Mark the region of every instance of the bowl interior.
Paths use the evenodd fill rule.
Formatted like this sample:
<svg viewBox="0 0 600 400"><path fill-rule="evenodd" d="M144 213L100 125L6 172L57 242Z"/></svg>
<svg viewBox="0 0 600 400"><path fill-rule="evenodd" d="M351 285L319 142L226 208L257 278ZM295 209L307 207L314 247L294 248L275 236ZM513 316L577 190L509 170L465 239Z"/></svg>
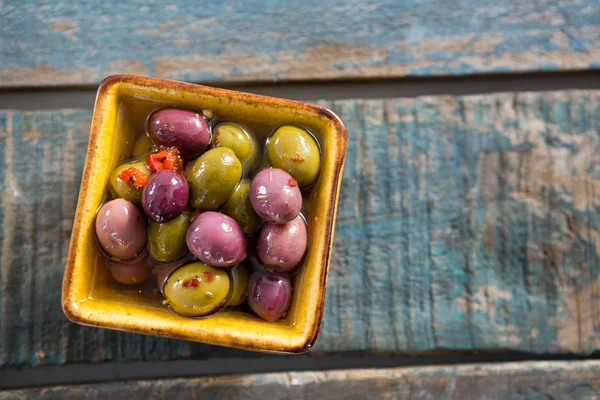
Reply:
<svg viewBox="0 0 600 400"><path fill-rule="evenodd" d="M102 85L97 100L90 144L74 232L71 245L72 268L66 267L65 282L69 281L66 301L76 310L86 308L87 313L78 313L77 322L145 333L152 333L238 347L277 351L285 351L301 345L318 333L325 286L337 192L343 158L343 133L332 117L300 103L154 79L153 85L133 79ZM136 138L145 133L146 118L154 109L171 106L187 108L200 112L206 108L214 110L219 121L234 121L249 126L263 145L267 136L277 127L283 124L294 124L307 128L317 139L322 149L321 172L314 186L304 193L304 214L308 222L309 246L303 266L294 278L294 290L292 303L286 316L275 323L270 323L240 309L230 309L201 319L179 316L162 305L162 297L153 282L135 287L129 287L115 282L105 267L95 242L93 225L96 211L105 199L106 187L111 171L122 161L129 158Z"/></svg>

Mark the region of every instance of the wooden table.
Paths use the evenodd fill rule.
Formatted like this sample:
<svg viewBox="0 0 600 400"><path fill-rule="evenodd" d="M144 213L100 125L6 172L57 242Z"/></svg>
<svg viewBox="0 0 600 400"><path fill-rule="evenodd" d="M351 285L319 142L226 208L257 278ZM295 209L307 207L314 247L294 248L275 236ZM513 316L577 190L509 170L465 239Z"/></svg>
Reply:
<svg viewBox="0 0 600 400"><path fill-rule="evenodd" d="M0 398L159 398L174 394L189 398L391 398L406 399L599 398L600 384L600 239L600 90L600 9L596 0L544 0L536 2L450 1L266 1L254 6L223 2L105 2L97 5L54 0L0 3L0 136L0 389ZM305 356L275 356L79 326L68 322L60 309L60 286L87 143L94 88L103 77L116 72L145 74L283 95L294 92L334 110L347 124L349 137L321 337L313 350ZM383 98L373 88L448 84L481 82L480 94L464 96L474 89L453 89L451 95ZM565 89L564 78L580 75L591 78L576 90L520 91L515 81L543 79L550 88ZM486 93L485 79L503 79L514 92ZM66 93L75 91L86 107L64 109ZM326 91L345 86L343 98ZM41 107L32 111L28 99Z"/></svg>

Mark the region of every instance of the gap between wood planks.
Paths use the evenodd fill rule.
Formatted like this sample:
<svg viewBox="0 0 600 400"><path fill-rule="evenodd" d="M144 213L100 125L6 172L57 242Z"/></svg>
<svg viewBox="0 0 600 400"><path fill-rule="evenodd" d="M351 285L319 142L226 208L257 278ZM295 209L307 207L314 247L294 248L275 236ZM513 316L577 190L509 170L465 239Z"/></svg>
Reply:
<svg viewBox="0 0 600 400"><path fill-rule="evenodd" d="M505 74L392 79L388 80L372 80L283 82L235 83L205 83L215 86L272 96L301 100L363 98L413 97L427 95L465 95L504 92L544 91L574 89L600 89L600 70L547 73ZM93 109L96 92L95 87L31 88L0 90L0 109L31 110L74 108Z"/></svg>
<svg viewBox="0 0 600 400"><path fill-rule="evenodd" d="M13 368L0 370L0 390L40 386L73 385L78 384L122 381L194 377L300 371L315 371L349 369L411 367L531 361L584 360L583 356L534 356L524 353L497 350L494 352L472 353L453 352L444 354L410 355L377 355L357 353L331 354L324 356L294 355L288 356L272 355L256 358L240 358L197 360L154 361L130 363L75 364L60 366L47 366L28 369ZM587 358L600 358L598 351Z"/></svg>

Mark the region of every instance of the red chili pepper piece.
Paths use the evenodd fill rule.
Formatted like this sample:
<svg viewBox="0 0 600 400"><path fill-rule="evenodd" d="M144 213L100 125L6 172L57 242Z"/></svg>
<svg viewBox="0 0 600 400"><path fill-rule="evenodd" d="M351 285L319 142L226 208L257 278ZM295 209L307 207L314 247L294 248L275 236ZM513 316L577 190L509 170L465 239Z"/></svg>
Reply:
<svg viewBox="0 0 600 400"><path fill-rule="evenodd" d="M186 288L198 288L201 282L198 278L199 277L193 277L195 278L190 278L185 280L182 284L183 287Z"/></svg>
<svg viewBox="0 0 600 400"><path fill-rule="evenodd" d="M211 282L215 280L215 275L210 272L206 271L202 273L205 278L208 281L206 282Z"/></svg>
<svg viewBox="0 0 600 400"><path fill-rule="evenodd" d="M147 159L147 163L150 170L154 173L160 170L164 169L164 161L166 158L166 153L164 152L159 152L157 153L149 154ZM164 155L162 154L165 153Z"/></svg>
<svg viewBox="0 0 600 400"><path fill-rule="evenodd" d="M137 190L137 191L141 191L147 183L149 179L148 175L144 173L136 168L131 167L124 170L119 173L118 178L124 181L129 186Z"/></svg>
<svg viewBox="0 0 600 400"><path fill-rule="evenodd" d="M306 160L302 158L300 154L296 151L292 157L290 158L295 162L301 163L305 161Z"/></svg>
<svg viewBox="0 0 600 400"><path fill-rule="evenodd" d="M182 169L182 161L179 155L179 151L177 149L173 148L154 153L148 155L147 162L150 170L154 173L160 170L167 169L177 172Z"/></svg>
<svg viewBox="0 0 600 400"><path fill-rule="evenodd" d="M293 178L290 178L288 181L288 186L293 187L299 186L298 185L297 181Z"/></svg>

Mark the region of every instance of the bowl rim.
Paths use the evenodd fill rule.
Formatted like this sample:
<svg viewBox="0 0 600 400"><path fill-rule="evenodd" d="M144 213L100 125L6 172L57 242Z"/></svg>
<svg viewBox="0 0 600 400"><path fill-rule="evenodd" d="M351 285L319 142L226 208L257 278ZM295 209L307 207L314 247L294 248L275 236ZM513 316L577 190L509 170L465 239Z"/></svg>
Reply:
<svg viewBox="0 0 600 400"><path fill-rule="evenodd" d="M119 327L119 323L107 324L94 318L92 313L86 313L81 300L74 298L73 276L76 269L76 253L80 245L84 244L80 239L82 228L82 220L84 215L90 212L85 206L86 200L93 184L92 166L104 151L96 146L102 131L104 114L110 105L106 102L111 93L124 83L153 88L166 88L221 98L234 98L243 103L263 105L269 107L283 107L300 111L311 117L318 117L332 124L332 129L327 133L335 135L334 169L332 173L333 181L325 183L332 186L327 197L329 204L324 224L323 249L319 262L322 266L318 286L320 291L314 316L311 323L307 322L310 330L297 333L301 336L298 344L282 346L275 350L253 345L253 340L219 341L209 341L200 336L197 341L213 344L258 351L280 353L303 353L313 347L319 335L323 315L331 249L333 244L335 220L344 164L347 138L347 130L344 124L336 114L323 106L299 101L242 92L160 78L126 74L119 74L106 77L100 84L98 89L91 123L90 134L67 258L63 279L61 304L64 313L69 320L81 324L138 333L190 340L195 340L188 335L178 335L175 330L163 331L156 329L151 331L129 327Z"/></svg>

